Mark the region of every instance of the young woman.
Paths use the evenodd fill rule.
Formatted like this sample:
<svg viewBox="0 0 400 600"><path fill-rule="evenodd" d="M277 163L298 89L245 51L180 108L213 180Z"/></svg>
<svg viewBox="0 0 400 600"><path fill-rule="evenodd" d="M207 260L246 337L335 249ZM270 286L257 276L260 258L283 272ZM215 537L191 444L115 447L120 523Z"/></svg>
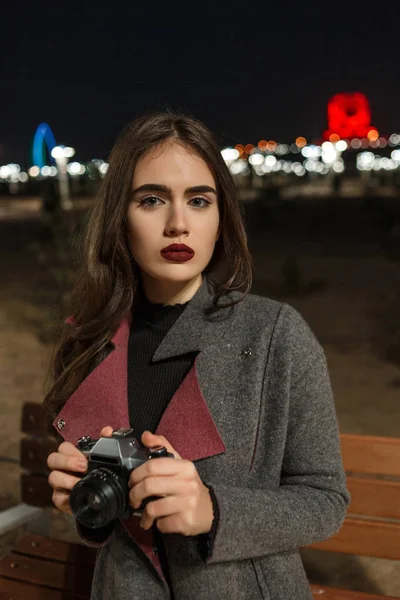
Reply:
<svg viewBox="0 0 400 600"><path fill-rule="evenodd" d="M140 118L124 130L111 153L108 170L87 230L84 261L71 298L71 313L53 364L55 383L45 399L56 430L65 440L48 459L54 504L70 515L69 492L87 468L87 459L75 446L80 436L108 436L119 427L131 427L144 447L163 445L176 456L149 460L130 473L128 502L133 509L152 496L142 515L116 521L96 531L78 525L78 532L88 543L99 547L92 589L93 600L230 599L306 600L312 598L298 548L328 538L341 527L349 500L340 453L337 419L323 350L303 319L291 306L250 294L251 263L234 183L213 136L202 123L181 115L159 114Z"/></svg>

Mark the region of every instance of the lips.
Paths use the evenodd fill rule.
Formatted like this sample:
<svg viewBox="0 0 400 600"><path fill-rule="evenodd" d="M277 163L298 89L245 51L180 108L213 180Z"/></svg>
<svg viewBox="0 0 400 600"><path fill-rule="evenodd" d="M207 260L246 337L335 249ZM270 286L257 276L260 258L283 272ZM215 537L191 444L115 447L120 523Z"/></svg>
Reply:
<svg viewBox="0 0 400 600"><path fill-rule="evenodd" d="M189 247L184 244L172 244L167 247L163 248L160 253L164 259L174 262L185 262L192 259L195 253L193 249Z"/></svg>

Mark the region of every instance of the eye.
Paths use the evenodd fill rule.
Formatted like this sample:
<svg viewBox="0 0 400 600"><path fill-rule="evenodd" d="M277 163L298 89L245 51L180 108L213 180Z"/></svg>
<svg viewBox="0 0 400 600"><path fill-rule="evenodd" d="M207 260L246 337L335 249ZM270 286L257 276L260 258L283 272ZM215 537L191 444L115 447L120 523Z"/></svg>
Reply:
<svg viewBox="0 0 400 600"><path fill-rule="evenodd" d="M145 207L148 208L152 208L158 205L158 203L162 201L157 197L153 195L152 196L148 196L140 200L140 205Z"/></svg>
<svg viewBox="0 0 400 600"><path fill-rule="evenodd" d="M189 201L192 202L195 208L206 208L210 205L210 201L203 197L198 196L198 197L193 198Z"/></svg>

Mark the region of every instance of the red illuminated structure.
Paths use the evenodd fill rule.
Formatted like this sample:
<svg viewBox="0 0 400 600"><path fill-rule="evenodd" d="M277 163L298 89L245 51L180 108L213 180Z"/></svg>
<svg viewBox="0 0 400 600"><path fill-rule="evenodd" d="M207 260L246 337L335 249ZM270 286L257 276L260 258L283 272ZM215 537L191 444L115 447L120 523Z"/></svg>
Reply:
<svg viewBox="0 0 400 600"><path fill-rule="evenodd" d="M371 117L370 109L368 100L364 94L358 92L354 93L340 93L331 98L328 104L328 130L324 132L324 140L336 141L339 139L347 139L369 137L378 137L378 133L374 127L370 125Z"/></svg>

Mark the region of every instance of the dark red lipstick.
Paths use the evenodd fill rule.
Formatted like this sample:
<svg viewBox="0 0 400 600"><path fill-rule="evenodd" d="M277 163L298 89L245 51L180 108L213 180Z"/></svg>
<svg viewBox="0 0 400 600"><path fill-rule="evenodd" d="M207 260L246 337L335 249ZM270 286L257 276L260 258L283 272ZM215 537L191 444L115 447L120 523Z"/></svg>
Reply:
<svg viewBox="0 0 400 600"><path fill-rule="evenodd" d="M184 244L171 244L161 250L160 254L167 260L174 262L185 262L192 259L195 254L194 250Z"/></svg>

